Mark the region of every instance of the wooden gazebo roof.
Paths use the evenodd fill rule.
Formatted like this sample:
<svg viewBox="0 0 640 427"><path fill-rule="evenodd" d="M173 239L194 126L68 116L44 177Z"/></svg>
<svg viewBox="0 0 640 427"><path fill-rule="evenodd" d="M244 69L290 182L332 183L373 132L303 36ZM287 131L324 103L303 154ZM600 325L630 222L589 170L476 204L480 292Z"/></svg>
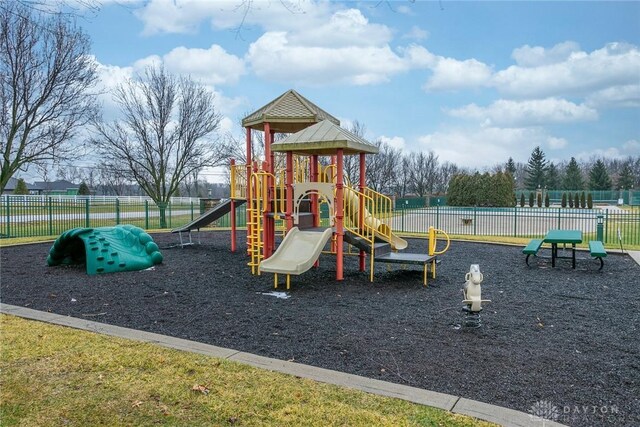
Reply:
<svg viewBox="0 0 640 427"><path fill-rule="evenodd" d="M280 141L276 142L271 145L271 150L275 152L287 152L291 151L296 154L311 155L315 154L320 155L332 155L336 153L338 149L342 148L345 155L362 153L375 154L379 152L378 147L362 138L342 128L329 120L325 120L306 128Z"/></svg>
<svg viewBox="0 0 640 427"><path fill-rule="evenodd" d="M297 132L313 124L327 120L339 126L340 121L304 97L294 90L289 90L277 98L261 108L250 114L242 120L242 126L251 128L257 130L264 130L264 123L269 123L271 130L281 133L292 133Z"/></svg>

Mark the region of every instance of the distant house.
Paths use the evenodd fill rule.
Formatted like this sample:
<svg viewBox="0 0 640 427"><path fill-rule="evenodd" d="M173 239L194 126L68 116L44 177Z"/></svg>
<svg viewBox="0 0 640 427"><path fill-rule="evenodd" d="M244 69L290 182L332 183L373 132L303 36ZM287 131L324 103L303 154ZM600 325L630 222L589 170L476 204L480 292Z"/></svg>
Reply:
<svg viewBox="0 0 640 427"><path fill-rule="evenodd" d="M18 182L18 178L10 178L2 194L13 194ZM31 184L26 181L27 189L29 190L29 194L42 194L42 188L35 184Z"/></svg>
<svg viewBox="0 0 640 427"><path fill-rule="evenodd" d="M46 182L38 181L34 182L34 186L39 188L41 191L37 194L56 195L77 195L80 184L75 184L65 180L58 180L60 181Z"/></svg>

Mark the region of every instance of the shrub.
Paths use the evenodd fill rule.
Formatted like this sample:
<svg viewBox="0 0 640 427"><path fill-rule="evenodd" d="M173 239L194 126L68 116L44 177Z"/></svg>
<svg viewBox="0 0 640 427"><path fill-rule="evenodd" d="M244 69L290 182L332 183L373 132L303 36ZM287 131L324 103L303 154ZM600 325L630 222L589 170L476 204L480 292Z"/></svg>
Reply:
<svg viewBox="0 0 640 427"><path fill-rule="evenodd" d="M547 209L550 205L550 200L549 195L547 192L545 195L544 204L546 208L547 206Z"/></svg>
<svg viewBox="0 0 640 427"><path fill-rule="evenodd" d="M593 207L593 198L591 193L589 193L587 197L587 205L588 209L592 209Z"/></svg>
<svg viewBox="0 0 640 427"><path fill-rule="evenodd" d="M525 206L525 198L524 193L521 193L520 202L520 206L523 207Z"/></svg>
<svg viewBox="0 0 640 427"><path fill-rule="evenodd" d="M531 191L529 194L529 207L533 207L534 205L534 195Z"/></svg>
<svg viewBox="0 0 640 427"><path fill-rule="evenodd" d="M574 198L574 206L575 208L579 208L580 207L579 200L579 194L577 193L575 193Z"/></svg>
<svg viewBox="0 0 640 427"><path fill-rule="evenodd" d="M566 193L563 193L562 196L561 202L561 206L562 208L566 208L567 204L567 198Z"/></svg>
<svg viewBox="0 0 640 427"><path fill-rule="evenodd" d="M585 192L583 191L580 196L580 207L584 209L586 207Z"/></svg>
<svg viewBox="0 0 640 427"><path fill-rule="evenodd" d="M542 207L542 195L541 193L537 193L536 198L536 202L538 208Z"/></svg>

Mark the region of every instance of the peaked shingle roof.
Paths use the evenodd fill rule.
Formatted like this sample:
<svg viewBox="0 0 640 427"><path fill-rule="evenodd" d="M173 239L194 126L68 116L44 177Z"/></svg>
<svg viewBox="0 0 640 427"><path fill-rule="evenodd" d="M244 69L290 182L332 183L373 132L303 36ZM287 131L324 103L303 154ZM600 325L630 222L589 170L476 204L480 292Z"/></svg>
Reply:
<svg viewBox="0 0 640 427"><path fill-rule="evenodd" d="M292 151L298 154L313 155L311 154L326 155L331 155L336 153L338 148L342 148L345 154L356 154L360 153L375 154L379 152L378 147L362 138L340 127L328 120L326 120L306 128L286 138L271 145L272 152L285 152Z"/></svg>
<svg viewBox="0 0 640 427"><path fill-rule="evenodd" d="M271 129L277 132L286 133L296 132L312 124L317 123L323 120L329 120L337 125L340 124L339 120L329 114L294 90L289 90L274 100L249 115L242 120L242 126L258 130L263 130L264 123L268 122Z"/></svg>

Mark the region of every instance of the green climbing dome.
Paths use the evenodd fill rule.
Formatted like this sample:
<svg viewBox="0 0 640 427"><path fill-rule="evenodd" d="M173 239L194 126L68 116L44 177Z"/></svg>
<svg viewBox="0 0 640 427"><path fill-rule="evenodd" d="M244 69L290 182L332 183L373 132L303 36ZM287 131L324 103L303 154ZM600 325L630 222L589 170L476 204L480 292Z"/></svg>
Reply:
<svg viewBox="0 0 640 427"><path fill-rule="evenodd" d="M111 227L87 228L76 228L68 230L61 234L51 247L47 260L48 266L86 264L87 274L91 275L127 271L136 271L146 269L162 262L163 258L157 245L149 234L140 228L132 225L122 225Z"/></svg>

